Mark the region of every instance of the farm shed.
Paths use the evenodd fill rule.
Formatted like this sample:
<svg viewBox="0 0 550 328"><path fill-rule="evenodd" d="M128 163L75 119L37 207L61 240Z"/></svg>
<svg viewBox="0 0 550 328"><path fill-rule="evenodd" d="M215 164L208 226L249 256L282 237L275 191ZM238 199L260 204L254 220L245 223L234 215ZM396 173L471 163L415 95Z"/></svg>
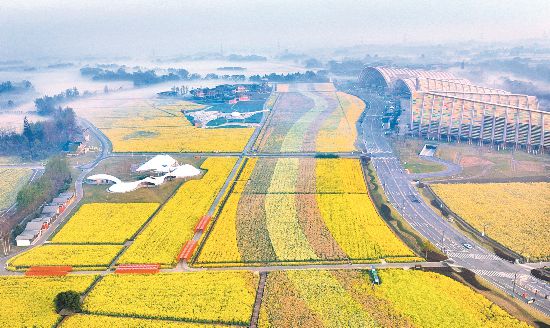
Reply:
<svg viewBox="0 0 550 328"><path fill-rule="evenodd" d="M60 207L56 205L45 205L42 210L42 214L52 214L56 215L60 213Z"/></svg>

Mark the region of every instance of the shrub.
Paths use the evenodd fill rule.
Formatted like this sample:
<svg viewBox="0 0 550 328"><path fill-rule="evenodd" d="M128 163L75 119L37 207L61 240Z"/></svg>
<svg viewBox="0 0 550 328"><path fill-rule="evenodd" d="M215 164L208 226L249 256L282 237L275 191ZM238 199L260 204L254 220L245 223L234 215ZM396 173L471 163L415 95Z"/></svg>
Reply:
<svg viewBox="0 0 550 328"><path fill-rule="evenodd" d="M79 312L83 309L81 307L80 296L79 292L72 291L67 291L61 292L56 295L55 302L56 311L59 312L62 310L69 310L73 312Z"/></svg>

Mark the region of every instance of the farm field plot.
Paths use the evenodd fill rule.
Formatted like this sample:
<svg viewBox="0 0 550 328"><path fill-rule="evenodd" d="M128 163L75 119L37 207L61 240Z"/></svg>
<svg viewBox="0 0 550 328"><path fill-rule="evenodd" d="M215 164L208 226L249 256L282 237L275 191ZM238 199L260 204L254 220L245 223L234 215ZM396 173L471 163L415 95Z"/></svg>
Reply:
<svg viewBox="0 0 550 328"><path fill-rule="evenodd" d="M89 287L95 278L95 276L87 275L79 275L77 276L53 277L12 277L4 276L0 277L0 320L0 326L5 327L53 327L62 317L56 313L54 305L54 299L57 294L64 291L73 290L82 294Z"/></svg>
<svg viewBox="0 0 550 328"><path fill-rule="evenodd" d="M263 128L255 146L258 151L267 153L290 152L343 152L355 150L354 143L357 136L356 123L366 105L359 98L340 92L335 92L334 87L322 86L317 87L309 85L294 84L289 86L288 91L278 91L287 89L281 86L277 87L278 92L281 92L270 117Z"/></svg>
<svg viewBox="0 0 550 328"><path fill-rule="evenodd" d="M32 174L32 170L23 168L0 168L0 210L10 207L16 200L17 193L28 181Z"/></svg>
<svg viewBox="0 0 550 328"><path fill-rule="evenodd" d="M159 204L151 203L124 203L120 204L106 203L94 203L90 204L84 204L76 213L51 240L55 243L101 243L122 244L134 234L156 210Z"/></svg>
<svg viewBox="0 0 550 328"><path fill-rule="evenodd" d="M217 195L222 188L228 176L236 162L236 158L218 157L212 157L206 159L200 168L207 171L201 179L186 181L162 207L148 225L137 237L131 246L123 253L118 262L124 264L147 263L157 263L169 266L176 264L176 257L185 242L192 238L194 227L201 217L206 214Z"/></svg>
<svg viewBox="0 0 550 328"><path fill-rule="evenodd" d="M93 314L107 314L119 316L134 316L153 319L169 319L202 323L238 324L245 325L249 324L259 278L258 273L229 271L223 272L208 272L174 273L150 275L108 275L101 280L84 301L84 309Z"/></svg>
<svg viewBox="0 0 550 328"><path fill-rule="evenodd" d="M336 159L290 158L268 159L249 159L240 175L197 260L196 265L215 266L226 264L257 263L283 263L313 261L340 261L347 260L375 262L382 258L407 257L412 261L418 258L395 236L378 215L367 193L359 161L352 159Z"/></svg>
<svg viewBox="0 0 550 328"><path fill-rule="evenodd" d="M8 264L9 268L21 269L33 266L71 266L82 269L93 268L107 267L122 249L123 245L69 245L48 244L33 248L12 258Z"/></svg>
<svg viewBox="0 0 550 328"><path fill-rule="evenodd" d="M214 324L193 323L171 320L148 319L124 317L83 314L75 314L65 319L62 323L60 327L65 328L94 328L102 326L102 327L123 328L163 328L167 327L184 328L229 328L234 326Z"/></svg>
<svg viewBox="0 0 550 328"><path fill-rule="evenodd" d="M255 128L220 128L210 129L194 127L185 117L181 110L190 110L202 108L202 105L180 100L162 99L114 100L104 100L108 104L104 106L92 107L83 105L75 108L78 114L89 120L101 130L111 141L115 152L233 152L242 151Z"/></svg>
<svg viewBox="0 0 550 328"><path fill-rule="evenodd" d="M483 232L483 225L487 225L486 230L488 236L517 252L533 260L550 258L550 231L548 227L548 219L550 215L550 183L539 182L541 183L495 183L473 184L432 184L431 187L449 208L477 229Z"/></svg>
<svg viewBox="0 0 550 328"><path fill-rule="evenodd" d="M373 288L368 271L351 270L333 271L312 270L278 271L269 273L260 312L259 327L283 327L296 326L319 327L469 327L528 327L528 325L519 321L491 302L465 285L439 274L429 272L396 270L379 270L382 284Z"/></svg>

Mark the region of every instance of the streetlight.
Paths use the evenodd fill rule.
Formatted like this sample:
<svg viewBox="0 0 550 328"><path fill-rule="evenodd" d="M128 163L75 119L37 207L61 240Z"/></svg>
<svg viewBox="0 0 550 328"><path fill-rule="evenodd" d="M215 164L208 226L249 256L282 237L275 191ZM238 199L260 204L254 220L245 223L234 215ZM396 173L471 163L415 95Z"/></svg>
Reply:
<svg viewBox="0 0 550 328"><path fill-rule="evenodd" d="M520 272L520 270L519 270L514 273L513 288L512 294L514 294L511 296L515 297L515 293L516 281L518 272Z"/></svg>

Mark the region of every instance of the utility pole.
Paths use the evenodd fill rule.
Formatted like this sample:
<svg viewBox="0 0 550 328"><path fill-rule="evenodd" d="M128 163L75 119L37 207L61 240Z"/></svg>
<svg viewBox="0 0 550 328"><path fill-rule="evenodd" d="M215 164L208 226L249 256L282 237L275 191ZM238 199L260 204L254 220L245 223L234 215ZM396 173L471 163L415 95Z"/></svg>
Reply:
<svg viewBox="0 0 550 328"><path fill-rule="evenodd" d="M511 296L515 297L515 291L516 283L517 273L520 271L518 271L514 273L513 288L512 294L514 294Z"/></svg>

